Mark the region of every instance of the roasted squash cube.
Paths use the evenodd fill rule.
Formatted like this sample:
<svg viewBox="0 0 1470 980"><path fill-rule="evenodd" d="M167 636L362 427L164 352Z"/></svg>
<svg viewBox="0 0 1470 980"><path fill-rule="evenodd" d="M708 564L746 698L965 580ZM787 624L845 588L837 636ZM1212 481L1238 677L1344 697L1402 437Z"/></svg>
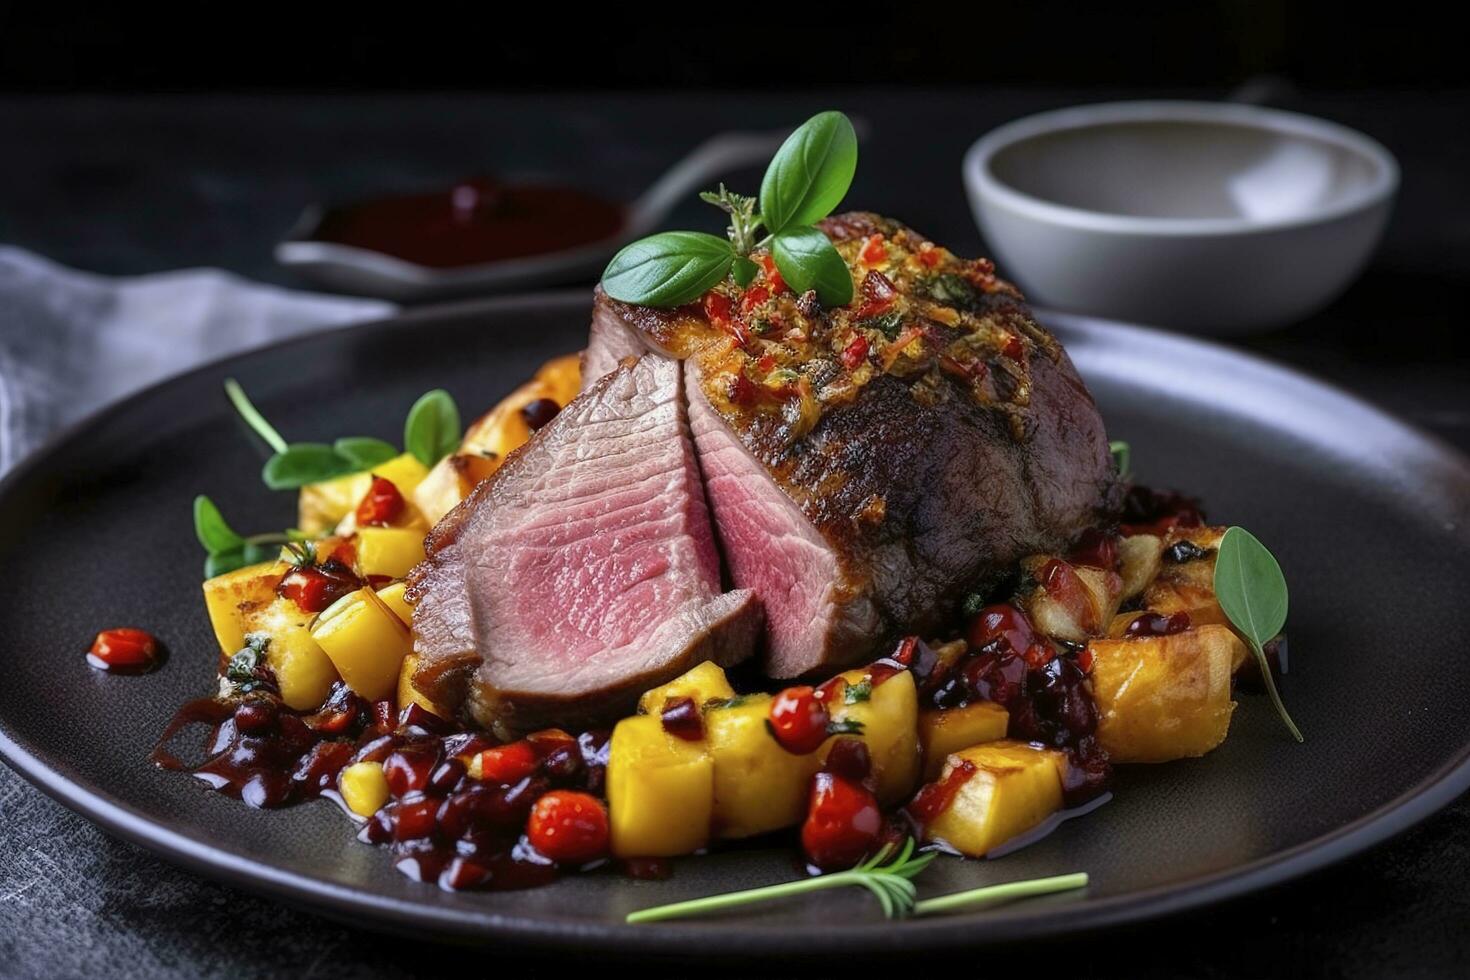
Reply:
<svg viewBox="0 0 1470 980"><path fill-rule="evenodd" d="M1119 539L1118 549L1121 566L1122 586L1121 599L1127 600L1139 595L1158 576L1162 563L1163 541L1158 535L1138 534Z"/></svg>
<svg viewBox="0 0 1470 980"><path fill-rule="evenodd" d="M1005 739L1009 724L1009 712L1002 706L993 702L978 702L964 706L919 712L918 729L923 758L924 779L932 781L938 777L948 756L952 753L978 745Z"/></svg>
<svg viewBox="0 0 1470 980"><path fill-rule="evenodd" d="M1236 659L1243 656L1244 644L1226 627L1207 625L1171 635L1117 639L1102 639L1091 641L1093 691L1099 712L1098 741L1115 762L1159 762L1204 755L1225 739L1235 704L1230 697L1230 677Z"/></svg>
<svg viewBox="0 0 1470 980"><path fill-rule="evenodd" d="M411 637L408 627L380 600L372 589L366 587L353 594L357 599L329 609L318 621L312 635L336 667L342 678L354 692L372 701L394 697L404 658L411 652Z"/></svg>
<svg viewBox="0 0 1470 980"><path fill-rule="evenodd" d="M425 557L424 532L418 529L391 527L362 527L356 533L357 569L362 576L385 576L396 579L404 576Z"/></svg>
<svg viewBox="0 0 1470 980"><path fill-rule="evenodd" d="M839 726L852 721L862 727L857 736L866 744L871 759L876 795L881 804L894 804L908 798L918 785L920 777L920 755L917 730L918 718L917 694L912 675L905 670L873 684L870 669L857 669L839 675L845 683L837 685L827 705L833 724ZM828 739L818 753L820 760L824 761L835 739Z"/></svg>
<svg viewBox="0 0 1470 980"><path fill-rule="evenodd" d="M704 661L669 682L649 690L642 695L637 706L640 714L659 714L668 699L690 697L696 705L702 706L712 700L727 700L734 697L734 692L723 669L712 661Z"/></svg>
<svg viewBox="0 0 1470 980"><path fill-rule="evenodd" d="M1062 807L1063 795L1061 772L1064 758L1061 752L1012 741L996 741L958 751L947 759L938 784L950 779L962 781L944 809L926 822L924 839L943 843L968 856L979 857L1036 826Z"/></svg>
<svg viewBox="0 0 1470 980"><path fill-rule="evenodd" d="M615 726L610 743L606 778L612 853L619 857L663 857L692 853L708 845L713 807L714 767L709 747L704 741L690 742L668 734L656 714L625 718Z"/></svg>
<svg viewBox="0 0 1470 980"><path fill-rule="evenodd" d="M704 716L706 735L714 765L714 807L711 832L724 839L745 837L794 825L805 817L808 785L819 764L815 752L797 756L783 748L766 727L772 697L763 694L747 696L731 706L711 708Z"/></svg>
<svg viewBox="0 0 1470 980"><path fill-rule="evenodd" d="M346 475L329 480L303 486L299 492L297 527L308 536L316 536L332 531L345 517L354 512L371 485L371 473L361 472Z"/></svg>
<svg viewBox="0 0 1470 980"><path fill-rule="evenodd" d="M1022 568L1037 584L1018 598L1028 616L1039 631L1054 639L1081 644L1105 628L1120 604L1123 585L1122 577L1115 571L1071 564L1063 560L1042 555L1023 559Z"/></svg>
<svg viewBox="0 0 1470 980"><path fill-rule="evenodd" d="M407 582L397 581L377 590L378 598L406 625L411 626L413 608L406 598Z"/></svg>
<svg viewBox="0 0 1470 980"><path fill-rule="evenodd" d="M310 630L312 615L302 611L291 599L278 598L251 617L248 632L265 634L270 640L265 655L267 664L275 675L283 702L295 710L313 710L323 702L338 678L338 673L332 661L314 639Z"/></svg>
<svg viewBox="0 0 1470 980"><path fill-rule="evenodd" d="M439 461L413 492L411 499L428 526L434 526L451 510L464 500L478 484L493 474L500 464L500 460L477 454L455 453Z"/></svg>
<svg viewBox="0 0 1470 980"><path fill-rule="evenodd" d="M579 393L581 386L580 354L574 353L551 359L540 367L535 375L536 380L543 382L551 389L553 398L562 406L569 404Z"/></svg>
<svg viewBox="0 0 1470 980"><path fill-rule="evenodd" d="M244 567L209 579L203 583L206 607L213 630L222 652L230 656L245 646L245 634L254 628L250 625L258 614L276 600L275 590L289 567L284 562L270 561Z"/></svg>

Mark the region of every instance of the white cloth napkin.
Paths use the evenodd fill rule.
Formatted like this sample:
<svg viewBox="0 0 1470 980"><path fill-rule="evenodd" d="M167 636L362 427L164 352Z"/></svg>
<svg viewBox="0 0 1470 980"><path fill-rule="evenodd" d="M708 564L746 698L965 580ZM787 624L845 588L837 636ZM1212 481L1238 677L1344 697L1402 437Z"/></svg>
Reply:
<svg viewBox="0 0 1470 980"><path fill-rule="evenodd" d="M216 269L193 269L120 279L72 270L18 248L0 245L0 472L6 471L52 432L96 408L158 380L206 361L307 331L389 315L396 307L384 301L321 295L258 284Z"/></svg>

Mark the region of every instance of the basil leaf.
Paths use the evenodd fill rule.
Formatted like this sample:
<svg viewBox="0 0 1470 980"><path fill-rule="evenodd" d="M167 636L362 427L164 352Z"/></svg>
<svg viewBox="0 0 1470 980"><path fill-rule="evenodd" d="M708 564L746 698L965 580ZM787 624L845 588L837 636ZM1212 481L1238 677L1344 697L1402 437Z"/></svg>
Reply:
<svg viewBox="0 0 1470 980"><path fill-rule="evenodd" d="M795 226L811 224L829 215L846 195L855 173L857 158L857 138L851 122L841 112L827 111L812 117L789 136L774 156L763 178L759 199L761 212L766 228L774 234Z"/></svg>
<svg viewBox="0 0 1470 980"><path fill-rule="evenodd" d="M262 478L267 487L274 490L297 489L307 484L320 482L354 472L353 464L328 445L315 443L296 443L288 446L285 451L274 455L266 462L262 470Z"/></svg>
<svg viewBox="0 0 1470 980"><path fill-rule="evenodd" d="M742 288L747 287L754 279L760 270L757 264L745 256L737 256L734 260L731 273L733 280Z"/></svg>
<svg viewBox="0 0 1470 980"><path fill-rule="evenodd" d="M704 233L676 231L657 234L629 244L615 255L603 273L602 284L604 291L615 300L657 307L673 307L694 301L727 276L736 256L728 240Z"/></svg>
<svg viewBox="0 0 1470 980"><path fill-rule="evenodd" d="M234 549L229 551L213 553L207 556L204 566L204 575L206 579L216 577L238 569L248 564L244 557L242 549Z"/></svg>
<svg viewBox="0 0 1470 980"><path fill-rule="evenodd" d="M1125 440L1110 441L1109 448L1114 460L1116 472L1120 478L1128 478L1130 474L1131 460L1131 447Z"/></svg>
<svg viewBox="0 0 1470 980"><path fill-rule="evenodd" d="M1297 741L1303 741L1303 736L1288 714L1277 690L1264 649L1264 644L1277 635L1286 624L1289 602L1288 588L1278 562L1266 547L1248 531L1240 527L1229 527L1223 536L1217 550L1213 580L1216 598L1229 620L1245 638L1255 657L1268 692L1279 714Z"/></svg>
<svg viewBox="0 0 1470 980"><path fill-rule="evenodd" d="M771 244L774 261L785 282L798 294L814 288L822 305L829 308L847 305L853 299L853 286L850 272L846 264L824 233L812 226L787 229L776 235Z"/></svg>
<svg viewBox="0 0 1470 980"><path fill-rule="evenodd" d="M404 447L426 467L431 467L458 448L462 437L460 415L454 400L448 392L442 389L436 389L422 395L412 406L405 422Z"/></svg>
<svg viewBox="0 0 1470 980"><path fill-rule="evenodd" d="M391 444L383 440L367 437L344 437L336 440L333 445L334 451L344 458L358 470L368 470L397 456L399 451Z"/></svg>
<svg viewBox="0 0 1470 980"><path fill-rule="evenodd" d="M200 495L195 498L193 512L196 535L201 545L211 554L239 549L244 545L244 539L228 525L218 508L207 496Z"/></svg>

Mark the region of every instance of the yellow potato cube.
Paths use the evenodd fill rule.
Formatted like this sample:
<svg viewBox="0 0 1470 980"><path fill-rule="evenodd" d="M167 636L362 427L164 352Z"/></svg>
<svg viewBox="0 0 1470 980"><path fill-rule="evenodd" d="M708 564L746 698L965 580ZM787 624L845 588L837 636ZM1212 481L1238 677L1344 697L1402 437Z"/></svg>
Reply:
<svg viewBox="0 0 1470 980"><path fill-rule="evenodd" d="M378 598L406 625L411 626L413 607L406 598L407 582L397 581L377 590Z"/></svg>
<svg viewBox="0 0 1470 980"><path fill-rule="evenodd" d="M424 532L418 529L391 527L362 527L356 533L357 570L363 577L381 575L396 579L404 576L425 557Z"/></svg>
<svg viewBox="0 0 1470 980"><path fill-rule="evenodd" d="M299 492L297 527L307 535L315 536L332 531L345 517L354 512L371 485L371 475L365 471L303 486Z"/></svg>
<svg viewBox="0 0 1470 980"><path fill-rule="evenodd" d="M1094 695L1099 710L1098 740L1115 762L1159 762L1204 755L1225 739L1235 704L1230 698L1230 677L1236 658L1244 656L1244 644L1227 628L1209 625L1166 636L1095 640L1090 643Z"/></svg>
<svg viewBox="0 0 1470 980"><path fill-rule="evenodd" d="M645 692L639 700L638 708L639 714L656 714L661 711L666 701L673 698L690 697L698 707L713 699L729 699L734 697L734 692L727 679L724 670L714 662L704 661L671 681Z"/></svg>
<svg viewBox="0 0 1470 980"><path fill-rule="evenodd" d="M917 729L918 721L917 694L912 675L907 670L890 676L874 686L869 669L857 669L839 675L845 683L836 685L827 705L833 723L856 722L862 726L861 734L835 737L858 737L867 745L872 764L876 795L880 803L893 804L908 798L918 785L920 778L920 754ZM819 759L824 762L835 738L828 740L818 752Z"/></svg>
<svg viewBox="0 0 1470 980"><path fill-rule="evenodd" d="M740 838L791 826L804 819L810 779L818 767L816 752L798 756L783 749L768 730L766 724L772 697L751 694L732 706L712 708L704 714L706 735L714 765L714 807L711 831L720 838Z"/></svg>
<svg viewBox="0 0 1470 980"><path fill-rule="evenodd" d="M364 588L353 594L360 600L347 605L328 618L320 618L312 635L330 659L343 679L355 693L374 701L395 695L403 660L411 651L411 635L408 628L377 596L371 588Z"/></svg>
<svg viewBox="0 0 1470 980"><path fill-rule="evenodd" d="M619 857L660 857L687 854L705 848L709 839L713 806L714 768L709 746L704 742L689 742L666 733L657 715L628 717L617 724L611 738L606 778L612 853Z"/></svg>
<svg viewBox="0 0 1470 980"><path fill-rule="evenodd" d="M284 702L294 710L313 710L321 704L338 678L338 673L332 661L314 639L310 629L312 615L303 611L290 599L278 598L251 618L248 632L266 634L270 641L266 649L266 662L275 675Z"/></svg>
<svg viewBox="0 0 1470 980"><path fill-rule="evenodd" d="M1038 825L1062 807L1063 795L1061 769L1064 762L1061 752L1012 741L997 741L962 750L949 756L939 780L941 787L950 779L962 781L945 807L928 821L924 829L925 840L941 842L968 856L979 857Z"/></svg>
<svg viewBox="0 0 1470 980"><path fill-rule="evenodd" d="M276 600L275 591L289 566L278 560L248 566L207 580L203 584L206 607L214 633L223 653L232 654L245 647L244 635L251 630L249 623L259 612Z"/></svg>
<svg viewBox="0 0 1470 980"><path fill-rule="evenodd" d="M960 707L920 712L918 719L918 732L924 760L924 779L932 781L939 776L949 754L981 744L1004 739L1008 731L1009 713L1004 707L993 702L978 702Z"/></svg>
<svg viewBox="0 0 1470 980"><path fill-rule="evenodd" d="M1055 639L1081 644L1104 629L1120 604L1123 586L1123 578L1115 571L1078 565L1041 555L1023 559L1022 568L1038 584L1020 598L1021 605L1039 631Z"/></svg>
<svg viewBox="0 0 1470 980"><path fill-rule="evenodd" d="M429 471L414 455L406 452L372 468L369 475L382 478L392 482L403 497L409 499L417 487L426 477ZM353 505L354 509L368 490L365 485Z"/></svg>
<svg viewBox="0 0 1470 980"><path fill-rule="evenodd" d="M428 526L434 526L451 510L467 497L478 484L492 475L500 465L501 460L475 454L457 453L440 460L413 492L412 501Z"/></svg>
<svg viewBox="0 0 1470 980"><path fill-rule="evenodd" d="M353 813L363 817L370 817L385 804L389 796L389 788L382 765L376 762L366 761L348 765L339 773L338 788L344 802Z"/></svg>
<svg viewBox="0 0 1470 980"><path fill-rule="evenodd" d="M1157 576L1162 564L1163 539L1154 535L1140 534L1121 538L1117 546L1121 563L1122 587L1121 599L1130 599L1140 594Z"/></svg>

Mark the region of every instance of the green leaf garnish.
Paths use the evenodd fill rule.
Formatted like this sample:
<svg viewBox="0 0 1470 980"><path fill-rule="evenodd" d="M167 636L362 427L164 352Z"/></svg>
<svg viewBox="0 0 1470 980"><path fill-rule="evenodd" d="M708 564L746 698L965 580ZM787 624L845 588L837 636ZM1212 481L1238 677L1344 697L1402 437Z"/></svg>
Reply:
<svg viewBox="0 0 1470 980"><path fill-rule="evenodd" d="M850 120L841 112L827 111L815 115L790 135L778 150L768 166L761 185L760 198L761 215L768 230L775 234L794 226L809 225L829 215L846 195L855 174L857 158L857 136Z"/></svg>
<svg viewBox="0 0 1470 980"><path fill-rule="evenodd" d="M603 274L602 283L605 292L615 300L651 306L671 307L693 302L726 277L732 269L736 255L729 242L708 234L684 231L674 231L657 234L627 245L615 255Z"/></svg>
<svg viewBox="0 0 1470 980"><path fill-rule="evenodd" d="M297 489L308 484L321 482L352 473L358 469L351 461L338 453L332 446L319 443L295 443L268 459L262 469L262 478L267 487L273 490Z"/></svg>
<svg viewBox="0 0 1470 980"><path fill-rule="evenodd" d="M350 462L356 471L368 470L397 456L399 452L392 444L380 439L368 437L344 437L336 440L333 444L333 448L337 454Z"/></svg>
<svg viewBox="0 0 1470 980"><path fill-rule="evenodd" d="M911 879L923 870L936 856L932 853L914 855L914 841L910 837L890 863L884 864L892 853L892 845L885 845L877 854L850 870L779 884L649 908L629 913L625 920L630 923L653 922L698 915L784 897L835 888L857 886L865 888L877 898L887 918L904 918L913 912L916 900L916 889Z"/></svg>
<svg viewBox="0 0 1470 980"><path fill-rule="evenodd" d="M1271 700L1282 720L1298 742L1305 741L1302 733L1290 717L1277 689L1264 649L1264 644L1280 633L1286 622L1289 602L1288 587L1278 562L1268 549L1254 536L1243 528L1234 526L1227 529L1217 549L1214 572L1214 592L1223 611L1251 647Z"/></svg>
<svg viewBox="0 0 1470 980"><path fill-rule="evenodd" d="M195 497L193 512L196 535L201 545L211 554L242 549L245 543L244 538L232 529L223 517L217 506L206 495L199 495Z"/></svg>
<svg viewBox="0 0 1470 980"><path fill-rule="evenodd" d="M938 897L917 902L912 912L916 916L949 912L976 906L1065 891L1086 887L1090 877L1085 873L1073 874L998 884Z"/></svg>
<svg viewBox="0 0 1470 980"><path fill-rule="evenodd" d="M1118 440L1109 442L1109 448L1113 458L1117 474L1121 479L1126 479L1130 476L1131 462L1131 448L1129 442Z"/></svg>
<svg viewBox="0 0 1470 980"><path fill-rule="evenodd" d="M813 224L825 217L843 200L856 168L857 140L852 124L841 112L829 111L815 115L792 133L769 163L758 199L733 192L721 184L718 191L700 193L700 197L729 216L726 238L690 231L663 232L629 244L616 254L603 273L602 288L612 299L656 307L672 307L692 302L728 277L743 289L755 280L760 268L749 258L753 250L769 246L783 279L799 293L814 289L824 306L845 306L853 297L850 274L834 246ZM762 226L769 234L759 237Z"/></svg>
<svg viewBox="0 0 1470 980"><path fill-rule="evenodd" d="M442 389L435 389L421 396L412 407L405 422L404 447L426 467L432 467L459 447L462 434L460 416L456 403L450 394Z"/></svg>
<svg viewBox="0 0 1470 980"><path fill-rule="evenodd" d="M771 243L772 256L782 277L795 292L802 293L814 289L820 302L827 307L843 306L851 302L853 295L852 279L847 265L825 234L817 228L808 226L786 229L776 234Z"/></svg>

